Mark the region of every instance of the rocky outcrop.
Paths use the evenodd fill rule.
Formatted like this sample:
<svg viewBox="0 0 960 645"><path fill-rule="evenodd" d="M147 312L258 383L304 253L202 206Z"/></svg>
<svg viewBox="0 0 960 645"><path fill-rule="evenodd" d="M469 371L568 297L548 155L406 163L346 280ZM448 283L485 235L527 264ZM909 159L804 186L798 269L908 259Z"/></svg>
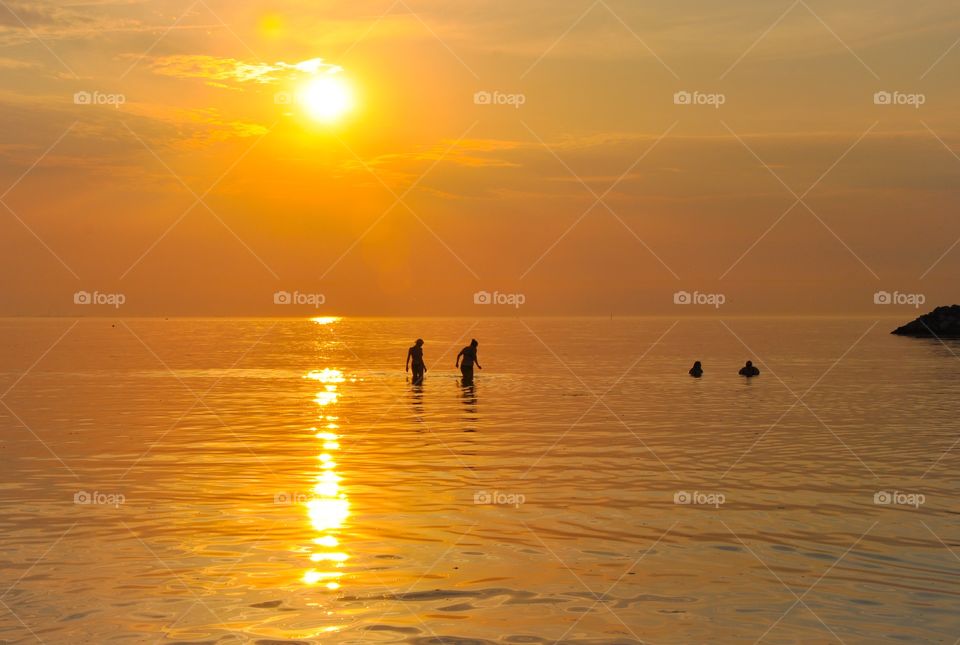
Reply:
<svg viewBox="0 0 960 645"><path fill-rule="evenodd" d="M960 338L960 305L938 307L932 311L919 317L913 321L890 332L897 335L928 338Z"/></svg>

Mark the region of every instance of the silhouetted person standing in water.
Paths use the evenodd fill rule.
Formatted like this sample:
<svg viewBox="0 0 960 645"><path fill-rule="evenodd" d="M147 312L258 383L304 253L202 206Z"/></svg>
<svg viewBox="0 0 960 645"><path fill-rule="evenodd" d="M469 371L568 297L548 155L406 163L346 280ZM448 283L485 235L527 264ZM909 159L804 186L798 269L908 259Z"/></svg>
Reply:
<svg viewBox="0 0 960 645"><path fill-rule="evenodd" d="M422 383L426 368L423 359L423 347L424 341L421 339L417 339L414 346L409 347L406 362L406 371L410 371L411 361L412 359L412 383L418 385Z"/></svg>
<svg viewBox="0 0 960 645"><path fill-rule="evenodd" d="M739 375L747 377L751 377L758 376L760 373L759 369L752 365L752 361L748 360L743 368L739 369Z"/></svg>
<svg viewBox="0 0 960 645"><path fill-rule="evenodd" d="M475 363L478 369L483 369L479 363L477 357L478 340L472 339L470 345L463 348L457 356L456 365L461 369L462 381L464 385L472 384L473 378L473 367Z"/></svg>
<svg viewBox="0 0 960 645"><path fill-rule="evenodd" d="M689 371L689 375L696 378L700 378L703 374L703 370L700 361L695 361L694 365Z"/></svg>

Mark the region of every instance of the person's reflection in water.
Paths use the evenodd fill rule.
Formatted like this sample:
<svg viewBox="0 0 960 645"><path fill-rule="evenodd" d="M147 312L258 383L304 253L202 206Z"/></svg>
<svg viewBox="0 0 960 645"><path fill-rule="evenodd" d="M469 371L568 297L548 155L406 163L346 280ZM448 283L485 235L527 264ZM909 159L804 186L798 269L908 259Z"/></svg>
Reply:
<svg viewBox="0 0 960 645"><path fill-rule="evenodd" d="M476 387L473 383L464 383L461 387L462 404L464 411L464 422L465 426L463 431L469 433L476 432L474 425L476 425L478 418Z"/></svg>
<svg viewBox="0 0 960 645"><path fill-rule="evenodd" d="M468 386L473 384L473 368L474 363L478 369L483 369L478 360L477 355L478 341L472 338L470 345L462 349L458 355L456 361L456 366L461 369L462 379L462 385Z"/></svg>
<svg viewBox="0 0 960 645"><path fill-rule="evenodd" d="M424 375L426 368L423 358L423 347L424 341L421 339L417 339L414 345L408 349L405 371L410 371L412 360L412 384L417 385L422 384Z"/></svg>
<svg viewBox="0 0 960 645"><path fill-rule="evenodd" d="M422 383L415 383L410 391L410 400L415 420L419 426L424 423L423 417L424 413L424 409L423 405L424 399L423 388ZM422 430L418 427L416 432L422 432Z"/></svg>

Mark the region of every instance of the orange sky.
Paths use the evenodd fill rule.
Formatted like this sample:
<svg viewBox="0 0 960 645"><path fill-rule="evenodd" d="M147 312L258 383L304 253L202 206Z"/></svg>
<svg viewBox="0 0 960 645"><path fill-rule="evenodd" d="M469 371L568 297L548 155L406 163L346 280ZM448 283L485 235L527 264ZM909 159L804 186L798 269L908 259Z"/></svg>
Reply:
<svg viewBox="0 0 960 645"><path fill-rule="evenodd" d="M958 302L960 142L957 131L960 17L953 2L769 1L691 2L439 0L222 2L101 0L8 2L0 8L0 278L3 315L598 314L714 313L712 305L675 305L675 293L723 294L722 313L857 313L915 316L914 305L874 305L875 291L921 294L928 305ZM335 122L314 122L296 97L310 80L332 75L352 87L356 106ZM522 307L473 304L477 291L524 294ZM122 306L75 304L75 293L124 294ZM324 295L320 306L275 304L275 292Z"/></svg>

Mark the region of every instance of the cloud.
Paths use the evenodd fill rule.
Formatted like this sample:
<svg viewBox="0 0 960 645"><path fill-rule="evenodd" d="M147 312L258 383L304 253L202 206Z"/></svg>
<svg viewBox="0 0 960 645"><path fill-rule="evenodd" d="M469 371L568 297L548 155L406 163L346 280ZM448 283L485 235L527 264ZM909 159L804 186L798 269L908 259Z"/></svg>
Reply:
<svg viewBox="0 0 960 645"><path fill-rule="evenodd" d="M514 141L473 139L456 142L443 140L436 144L420 150L409 152L382 154L366 162L369 167L387 166L405 162L436 162L442 160L454 164L472 167L510 167L518 164L490 155L500 151L518 149L526 144ZM354 163L359 166L359 162L350 162L351 167Z"/></svg>
<svg viewBox="0 0 960 645"><path fill-rule="evenodd" d="M745 141L799 194L830 169L811 196L812 200L874 195L883 190L902 195L932 195L956 192L956 169L949 163L931 169L931 159L946 161L950 155L928 131L917 129L908 131L874 131L834 167L830 167L862 133L857 131L783 132L741 132L739 140L731 134L670 134L646 155L661 133L616 132L551 138L544 143L535 140L469 139L456 143L444 139L431 146L375 155L362 162L347 160L339 167L355 181L364 181L368 168L396 191L424 178L417 190L445 198L538 200L537 209L548 203L564 208L574 203L589 207L597 195L606 194L609 204L751 204L751 208L783 210L793 196L754 159L740 141ZM372 177L369 186L378 186Z"/></svg>
<svg viewBox="0 0 960 645"><path fill-rule="evenodd" d="M0 57L0 70L26 69L39 67L38 63L34 61L28 61L19 59Z"/></svg>
<svg viewBox="0 0 960 645"><path fill-rule="evenodd" d="M154 145L159 146L167 145L181 149L194 149L203 148L219 142L261 136L270 129L261 124L228 117L216 108L181 108L160 104L138 104L125 105L124 112L145 120L146 128L142 135Z"/></svg>
<svg viewBox="0 0 960 645"><path fill-rule="evenodd" d="M228 83L247 83L270 84L305 75L331 74L341 71L341 67L324 62L322 58L314 58L295 63L277 62L272 64L266 63L250 63L232 58L222 58L205 55L173 55L152 59L151 68L157 74L176 78L187 79L193 78L205 79L209 85L217 87L229 87Z"/></svg>
<svg viewBox="0 0 960 645"><path fill-rule="evenodd" d="M101 1L85 0L84 4L75 7L36 0L29 2L13 2L9 0L0 3L0 46L12 46L35 42L38 38L45 42L71 40L102 39L106 33L149 33L162 32L164 25L150 25L121 11L129 7L131 3L123 0Z"/></svg>
<svg viewBox="0 0 960 645"><path fill-rule="evenodd" d="M62 13L52 6L33 3L9 2L0 6L0 25L12 27L23 27L24 25L53 24Z"/></svg>

